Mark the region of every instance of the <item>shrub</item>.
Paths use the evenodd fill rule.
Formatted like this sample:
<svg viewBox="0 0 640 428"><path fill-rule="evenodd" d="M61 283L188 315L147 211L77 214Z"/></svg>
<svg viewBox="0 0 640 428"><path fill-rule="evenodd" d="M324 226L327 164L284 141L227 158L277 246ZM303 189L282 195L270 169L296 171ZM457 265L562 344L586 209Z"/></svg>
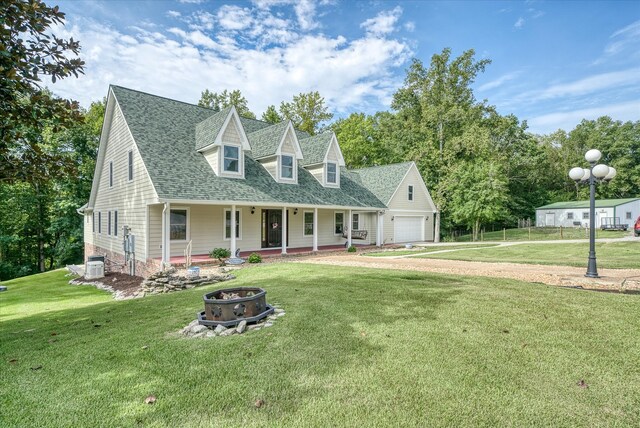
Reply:
<svg viewBox="0 0 640 428"><path fill-rule="evenodd" d="M262 260L261 256L257 253L253 252L248 258L247 261L250 263L261 263L262 261Z"/></svg>
<svg viewBox="0 0 640 428"><path fill-rule="evenodd" d="M352 245L347 249L347 253L348 252L352 253L357 251L356 247L353 245Z"/></svg>
<svg viewBox="0 0 640 428"><path fill-rule="evenodd" d="M228 258L232 255L231 254L230 250L223 248L215 248L209 253L209 257L216 258L221 262L219 263L224 264L224 261L221 259Z"/></svg>

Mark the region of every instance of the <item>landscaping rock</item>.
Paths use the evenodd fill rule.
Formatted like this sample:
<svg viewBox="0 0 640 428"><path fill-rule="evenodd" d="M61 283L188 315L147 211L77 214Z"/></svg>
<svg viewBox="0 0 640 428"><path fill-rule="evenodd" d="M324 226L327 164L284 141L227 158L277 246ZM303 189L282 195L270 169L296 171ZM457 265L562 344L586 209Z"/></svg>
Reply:
<svg viewBox="0 0 640 428"><path fill-rule="evenodd" d="M191 332L194 334L198 334L202 332L206 332L206 330L208 330L206 326L197 324L199 325L196 325L191 328Z"/></svg>
<svg viewBox="0 0 640 428"><path fill-rule="evenodd" d="M225 327L221 325L217 325L214 331L217 335L220 335L227 330L226 327Z"/></svg>
<svg viewBox="0 0 640 428"><path fill-rule="evenodd" d="M216 333L214 331L210 330L208 332L207 330L205 337L209 338L212 337L216 337Z"/></svg>
<svg viewBox="0 0 640 428"><path fill-rule="evenodd" d="M285 312L284 309L280 308L275 308L274 311L275 314L283 313Z"/></svg>
<svg viewBox="0 0 640 428"><path fill-rule="evenodd" d="M238 325L236 328L236 332L240 334L244 333L245 329L246 331L247 324L246 320L242 320Z"/></svg>
<svg viewBox="0 0 640 428"><path fill-rule="evenodd" d="M230 336L236 333L236 329L232 328L231 329L227 329L219 335L222 336Z"/></svg>
<svg viewBox="0 0 640 428"><path fill-rule="evenodd" d="M266 328L266 327L270 327L274 325L273 324L272 322L265 322L263 326Z"/></svg>

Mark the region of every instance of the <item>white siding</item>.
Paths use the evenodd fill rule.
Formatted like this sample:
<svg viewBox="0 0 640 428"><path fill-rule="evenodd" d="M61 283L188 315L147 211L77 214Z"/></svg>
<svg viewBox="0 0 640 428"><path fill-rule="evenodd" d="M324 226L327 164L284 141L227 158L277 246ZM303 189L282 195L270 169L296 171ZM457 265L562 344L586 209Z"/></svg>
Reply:
<svg viewBox="0 0 640 428"><path fill-rule="evenodd" d="M104 167L99 178L94 209L97 224L98 211L102 213L102 233L98 235L96 226L96 234L91 233L91 228L84 228L93 235L85 238L85 242L92 242L99 247L122 254L122 226L128 225L136 236L136 251L138 259L145 259L147 254L146 241L146 205L158 197L157 196L145 167L118 105L116 105L111 125L107 139L104 160ZM118 211L118 236L107 235L108 211ZM134 176L132 181L128 180L128 151L133 149L133 156ZM113 187L109 188L109 169L107 164L113 160L114 179Z"/></svg>
<svg viewBox="0 0 640 428"><path fill-rule="evenodd" d="M206 152L202 153L207 161L217 176L219 174L219 170L220 166L219 161L219 157L220 147L216 145Z"/></svg>
<svg viewBox="0 0 640 428"><path fill-rule="evenodd" d="M277 180L277 176L278 160L276 155L272 157L262 159L259 161L267 171L272 176L274 180Z"/></svg>
<svg viewBox="0 0 640 428"><path fill-rule="evenodd" d="M296 151L295 148L295 144L290 130L289 129L281 147L281 151L284 153L290 153L295 155Z"/></svg>
<svg viewBox="0 0 640 428"><path fill-rule="evenodd" d="M239 145L241 144L241 140L240 135L235 122L235 119L232 118L229 122L224 132L222 137L222 141Z"/></svg>
<svg viewBox="0 0 640 428"><path fill-rule="evenodd" d="M394 224L391 219L397 216L422 216L424 223L424 240L431 241L434 239L434 208L430 196L416 167L412 166L409 170L406 176L391 199L388 205L389 210L384 214L384 229L383 242L387 244L391 243L395 243L394 230ZM408 199L408 186L413 185L413 202Z"/></svg>
<svg viewBox="0 0 640 428"><path fill-rule="evenodd" d="M575 227L574 222L580 222L580 227L587 227L589 224L589 219L583 218L584 213L589 213L589 208L559 208L555 209L540 209L536 210L536 227ZM604 218L609 217L613 217L618 218L619 222L623 224L629 224L630 229L640 214L640 200L630 202L614 207L596 208L596 227L600 227ZM627 211L631 213L631 219L626 218ZM569 218L571 213L573 214L573 219Z"/></svg>
<svg viewBox="0 0 640 428"><path fill-rule="evenodd" d="M187 207L189 212L188 225L189 235L186 242L178 242L172 241L170 245L171 256L183 256L188 240L192 240L192 254L207 254L215 247L230 248L230 241L224 239L224 210L231 206L189 205L171 205L171 208L178 209ZM245 206L235 208L241 212L241 238L237 240L237 247L242 251L252 251L261 249L262 211L264 207L256 206L254 214L251 214L251 207ZM298 213L294 215L294 208L288 208L288 231L289 241L288 248L309 247L313 245L313 236L303 236L304 209L299 208ZM160 258L162 254L161 248L162 230L162 215L163 205L151 205L149 209L149 225L150 229L149 244L151 258ZM342 245L345 241L342 235L334 235L334 211L319 209L318 214L319 219L318 228L318 245ZM363 223L375 228L375 223L370 223L367 214L361 214ZM362 244L364 241L355 241ZM268 209L279 209L271 207Z"/></svg>

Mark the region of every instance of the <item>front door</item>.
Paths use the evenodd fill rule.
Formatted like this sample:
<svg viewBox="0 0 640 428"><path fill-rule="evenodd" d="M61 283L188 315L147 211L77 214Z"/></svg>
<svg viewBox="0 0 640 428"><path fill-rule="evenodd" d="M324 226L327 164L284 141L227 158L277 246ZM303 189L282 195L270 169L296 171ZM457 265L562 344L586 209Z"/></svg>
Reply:
<svg viewBox="0 0 640 428"><path fill-rule="evenodd" d="M262 248L282 247L282 210L274 210L262 209ZM287 236L288 234L288 227L287 229Z"/></svg>

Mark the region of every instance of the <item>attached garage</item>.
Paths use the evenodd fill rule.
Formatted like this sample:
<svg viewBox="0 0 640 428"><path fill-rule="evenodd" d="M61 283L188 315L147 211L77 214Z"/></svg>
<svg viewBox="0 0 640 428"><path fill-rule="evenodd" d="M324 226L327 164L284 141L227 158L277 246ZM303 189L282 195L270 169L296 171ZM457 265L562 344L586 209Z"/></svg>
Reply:
<svg viewBox="0 0 640 428"><path fill-rule="evenodd" d="M425 220L423 216L396 216L394 218L394 243L414 242L423 241L423 228Z"/></svg>

